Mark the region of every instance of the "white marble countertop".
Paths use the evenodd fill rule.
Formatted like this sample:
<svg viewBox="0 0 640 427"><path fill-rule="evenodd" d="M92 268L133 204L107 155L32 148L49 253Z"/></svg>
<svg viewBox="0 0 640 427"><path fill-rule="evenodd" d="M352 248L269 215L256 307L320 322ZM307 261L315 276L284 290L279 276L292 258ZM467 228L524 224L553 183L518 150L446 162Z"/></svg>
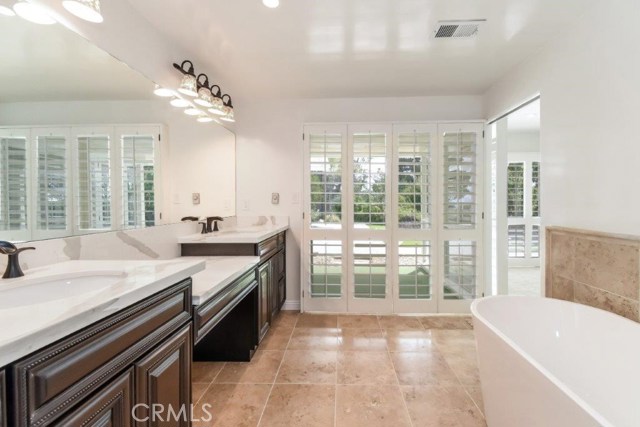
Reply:
<svg viewBox="0 0 640 427"><path fill-rule="evenodd" d="M234 228L206 234L195 234L184 236L177 239L179 243L205 244L226 243L243 243L256 244L290 228L288 224L266 224L261 226L255 226L238 228Z"/></svg>
<svg viewBox="0 0 640 427"><path fill-rule="evenodd" d="M203 270L206 264L203 258L182 258L160 261L68 261L30 270L24 277L13 279L0 279L0 333L0 368L12 362L119 311ZM98 275L108 280L110 284L93 285L90 275ZM76 286L76 291L64 292L65 285ZM40 282L57 279L56 284ZM51 295L47 295L47 285L51 286Z"/></svg>
<svg viewBox="0 0 640 427"><path fill-rule="evenodd" d="M194 305L200 305L213 297L226 286L234 281L256 266L261 258L252 256L214 256L210 257L195 257L206 261L206 266L204 270L192 276L193 283L192 294L193 292L192 300Z"/></svg>

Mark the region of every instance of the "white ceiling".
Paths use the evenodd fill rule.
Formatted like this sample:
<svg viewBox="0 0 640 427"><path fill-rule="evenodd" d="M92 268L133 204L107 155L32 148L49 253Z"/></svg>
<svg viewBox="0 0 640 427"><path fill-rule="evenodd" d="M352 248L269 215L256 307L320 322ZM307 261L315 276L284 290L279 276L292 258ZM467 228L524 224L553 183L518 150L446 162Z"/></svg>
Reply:
<svg viewBox="0 0 640 427"><path fill-rule="evenodd" d="M229 82L244 95L290 97L350 97L482 94L505 73L563 32L594 0L282 0L279 9L267 9L260 0L181 0L177 1L128 0L155 27L200 59L196 69ZM436 40L431 36L439 19L488 19L480 28L479 36L472 40Z"/></svg>
<svg viewBox="0 0 640 427"><path fill-rule="evenodd" d="M75 33L58 24L49 26L33 24L17 17L5 17L0 14L0 58L2 65L0 69L0 102L104 100L140 100L153 98L152 90L154 86L149 80Z"/></svg>

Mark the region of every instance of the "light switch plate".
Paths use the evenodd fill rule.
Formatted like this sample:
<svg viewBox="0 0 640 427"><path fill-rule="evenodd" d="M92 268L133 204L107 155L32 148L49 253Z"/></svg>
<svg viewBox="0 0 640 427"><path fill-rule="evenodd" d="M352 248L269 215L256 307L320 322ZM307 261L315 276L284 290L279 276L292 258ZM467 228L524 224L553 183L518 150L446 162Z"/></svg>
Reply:
<svg viewBox="0 0 640 427"><path fill-rule="evenodd" d="M192 193L192 201L194 205L199 205L200 203L200 193Z"/></svg>
<svg viewBox="0 0 640 427"><path fill-rule="evenodd" d="M279 193L272 193L271 199L271 203L275 205L279 204L280 200L280 196Z"/></svg>

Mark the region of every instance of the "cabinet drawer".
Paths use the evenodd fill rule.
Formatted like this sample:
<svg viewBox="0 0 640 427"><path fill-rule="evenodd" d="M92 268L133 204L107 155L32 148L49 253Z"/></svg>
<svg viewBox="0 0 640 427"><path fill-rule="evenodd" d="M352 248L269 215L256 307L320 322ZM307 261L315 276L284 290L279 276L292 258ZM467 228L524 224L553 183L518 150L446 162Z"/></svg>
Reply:
<svg viewBox="0 0 640 427"><path fill-rule="evenodd" d="M16 418L18 427L51 425L65 411L96 390L170 334L178 327L191 318L191 278L180 283L91 326L18 362L12 367L14 386L17 395Z"/></svg>
<svg viewBox="0 0 640 427"><path fill-rule="evenodd" d="M257 255L261 258L261 262L267 259L275 253L278 249L278 236L274 236L259 243L258 246L258 251Z"/></svg>
<svg viewBox="0 0 640 427"><path fill-rule="evenodd" d="M195 319L195 337L194 342L196 343L203 337L232 309L252 290L257 286L255 269L251 271L229 285L214 297L200 306L196 306Z"/></svg>
<svg viewBox="0 0 640 427"><path fill-rule="evenodd" d="M92 396L89 399L60 422L60 425L67 427L132 427L133 390L134 384L133 373L133 369L130 369L121 376L107 385Z"/></svg>

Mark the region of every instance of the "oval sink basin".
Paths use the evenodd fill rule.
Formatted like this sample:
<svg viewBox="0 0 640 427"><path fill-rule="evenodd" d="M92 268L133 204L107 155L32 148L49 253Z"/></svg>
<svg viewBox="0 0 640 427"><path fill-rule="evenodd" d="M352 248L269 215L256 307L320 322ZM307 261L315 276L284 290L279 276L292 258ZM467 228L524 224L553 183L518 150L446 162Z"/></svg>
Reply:
<svg viewBox="0 0 640 427"><path fill-rule="evenodd" d="M29 280L24 280L8 289L4 289L0 280L0 309L5 309L38 304L86 295L99 292L124 279L127 275L121 271L102 271L100 272L85 272L51 276Z"/></svg>

